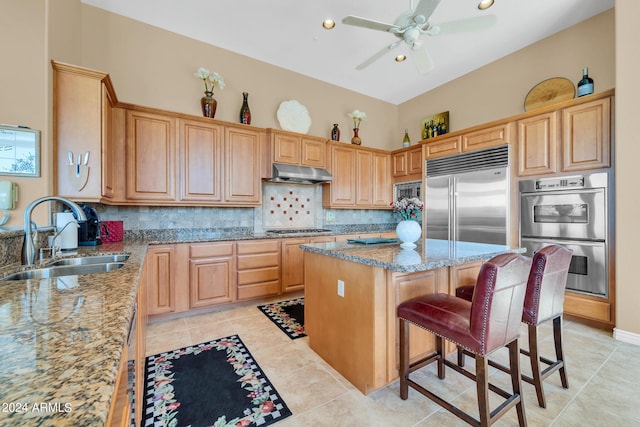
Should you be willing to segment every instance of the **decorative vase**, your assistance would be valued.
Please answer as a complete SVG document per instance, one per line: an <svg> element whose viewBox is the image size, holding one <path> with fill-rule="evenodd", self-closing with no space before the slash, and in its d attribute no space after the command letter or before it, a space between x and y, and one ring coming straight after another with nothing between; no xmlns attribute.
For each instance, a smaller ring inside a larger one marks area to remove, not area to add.
<svg viewBox="0 0 640 427"><path fill-rule="evenodd" d="M217 100L213 96L213 92L209 91L205 91L205 96L201 98L201 105L204 118L205 117L212 118L216 117L215 116L217 105Z"/></svg>
<svg viewBox="0 0 640 427"><path fill-rule="evenodd" d="M396 228L396 233L399 239L403 242L400 246L407 249L415 248L416 246L415 242L420 238L422 232L420 224L416 221L410 220L404 220L399 222Z"/></svg>
<svg viewBox="0 0 640 427"><path fill-rule="evenodd" d="M243 92L243 103L240 112L240 123L249 125L251 122L251 114L248 103L248 94L247 92Z"/></svg>
<svg viewBox="0 0 640 427"><path fill-rule="evenodd" d="M361 138L358 136L359 128L355 128L353 129L354 135L352 139L351 138L351 143L357 145L361 145Z"/></svg>
<svg viewBox="0 0 640 427"><path fill-rule="evenodd" d="M339 141L340 139L340 131L338 127L338 124L333 124L333 128L331 132L331 140L334 141Z"/></svg>

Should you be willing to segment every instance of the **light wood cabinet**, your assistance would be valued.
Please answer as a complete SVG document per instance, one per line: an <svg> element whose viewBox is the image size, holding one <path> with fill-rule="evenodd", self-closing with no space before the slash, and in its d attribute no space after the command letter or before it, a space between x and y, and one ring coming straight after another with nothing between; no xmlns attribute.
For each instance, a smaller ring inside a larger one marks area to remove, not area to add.
<svg viewBox="0 0 640 427"><path fill-rule="evenodd" d="M270 156L273 163L278 163L326 168L326 139L317 137L303 135L297 133L268 129L267 131L271 146L272 155Z"/></svg>
<svg viewBox="0 0 640 427"><path fill-rule="evenodd" d="M379 150L332 144L330 148L331 170L333 181L329 184L325 184L323 192L323 206L338 208L364 208L381 207L388 208L392 198L392 185L389 173L391 158L390 153Z"/></svg>
<svg viewBox="0 0 640 427"><path fill-rule="evenodd" d="M181 181L179 199L183 201L208 203L223 201L222 188L223 168L223 152L224 128L220 125L188 120L180 120L180 129Z"/></svg>
<svg viewBox="0 0 640 427"><path fill-rule="evenodd" d="M238 300L244 300L280 294L280 240L267 240L245 241L237 243L237 296Z"/></svg>
<svg viewBox="0 0 640 427"><path fill-rule="evenodd" d="M525 176L552 173L557 172L557 164L558 142L560 139L560 113L556 111L552 111L544 114L528 117L517 122L518 132L518 176Z"/></svg>
<svg viewBox="0 0 640 427"><path fill-rule="evenodd" d="M148 315L156 315L172 313L176 311L176 279L175 275L176 255L176 245L156 245L148 247L144 270L147 287Z"/></svg>
<svg viewBox="0 0 640 427"><path fill-rule="evenodd" d="M456 136L444 137L433 142L424 143L424 155L425 159L430 159L448 156L458 154L462 152L462 136Z"/></svg>
<svg viewBox="0 0 640 427"><path fill-rule="evenodd" d="M156 202L176 202L176 178L177 174L176 161L176 119L171 116L130 110L127 113L126 124L127 130L126 159L127 163L126 168L127 177L126 182L126 199L135 201Z"/></svg>
<svg viewBox="0 0 640 427"><path fill-rule="evenodd" d="M261 204L262 148L264 133L247 127L227 127L225 129L225 179L224 196L226 201L232 204L245 205L257 205Z"/></svg>
<svg viewBox="0 0 640 427"><path fill-rule="evenodd" d="M321 236L323 237L299 238L289 238L281 240L281 272L282 292L285 293L304 289L304 252L298 245L309 243L314 243L335 242L337 238L330 236Z"/></svg>
<svg viewBox="0 0 640 427"><path fill-rule="evenodd" d="M488 127L466 133L462 135L462 152L466 152L490 148L502 145L509 144L511 141L512 135L510 123L505 123L494 126Z"/></svg>
<svg viewBox="0 0 640 427"><path fill-rule="evenodd" d="M201 243L189 245L189 309L200 308L235 301L235 283L234 279L235 273L234 246L233 242L222 242L218 243Z"/></svg>
<svg viewBox="0 0 640 427"><path fill-rule="evenodd" d="M394 178L411 176L411 179L420 179L422 175L423 164L422 145L409 148L405 148L400 151L394 151L391 155L392 169L391 174Z"/></svg>
<svg viewBox="0 0 640 427"><path fill-rule="evenodd" d="M128 378L127 349L125 345L123 349L117 375L115 386L115 390L107 420L106 425L110 427L124 427L131 424L131 410L130 401L127 388L128 384Z"/></svg>
<svg viewBox="0 0 640 427"><path fill-rule="evenodd" d="M566 172L610 167L611 123L611 97L605 98L562 109L562 125L563 129L562 152L562 171Z"/></svg>
<svg viewBox="0 0 640 427"><path fill-rule="evenodd" d="M108 74L52 61L53 73L53 148L55 155L53 167L54 190L56 195L77 201L98 202L102 196L102 170L110 174L112 168L103 168L103 151L108 149L113 104L117 102ZM74 164L79 163L78 156L84 159L85 152L89 152L88 163L89 171L86 183L78 183L70 174L75 175ZM69 153L71 153L74 166L69 164Z"/></svg>

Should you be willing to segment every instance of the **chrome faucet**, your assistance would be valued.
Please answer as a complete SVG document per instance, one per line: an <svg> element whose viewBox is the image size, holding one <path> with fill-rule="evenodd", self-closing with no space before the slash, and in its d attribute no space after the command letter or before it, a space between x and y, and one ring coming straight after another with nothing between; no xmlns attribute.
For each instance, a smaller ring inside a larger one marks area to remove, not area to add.
<svg viewBox="0 0 640 427"><path fill-rule="evenodd" d="M24 229L25 235L23 256L25 265L33 265L35 258L35 249L32 231L32 222L31 218L33 209L41 203L49 201L58 201L68 206L75 215L78 221L86 221L87 218L82 208L74 202L64 198L56 196L46 196L33 201L25 208L24 215Z"/></svg>

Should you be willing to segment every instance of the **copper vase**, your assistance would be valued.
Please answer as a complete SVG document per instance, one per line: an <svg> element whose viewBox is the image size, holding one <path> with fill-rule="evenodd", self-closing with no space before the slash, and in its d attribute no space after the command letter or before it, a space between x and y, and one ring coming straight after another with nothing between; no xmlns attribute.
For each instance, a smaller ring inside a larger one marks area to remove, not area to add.
<svg viewBox="0 0 640 427"><path fill-rule="evenodd" d="M205 91L205 96L201 98L201 102L202 112L204 117L212 118L216 117L215 116L217 105L217 100L212 96L213 92L209 91Z"/></svg>
<svg viewBox="0 0 640 427"><path fill-rule="evenodd" d="M357 145L361 145L361 138L358 136L359 128L355 128L353 129L354 135L352 139L351 138L351 143Z"/></svg>

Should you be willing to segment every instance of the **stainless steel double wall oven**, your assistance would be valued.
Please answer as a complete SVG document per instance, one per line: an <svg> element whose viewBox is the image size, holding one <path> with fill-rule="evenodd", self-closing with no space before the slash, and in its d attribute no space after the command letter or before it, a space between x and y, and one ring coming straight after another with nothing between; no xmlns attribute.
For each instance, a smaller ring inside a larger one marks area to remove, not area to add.
<svg viewBox="0 0 640 427"><path fill-rule="evenodd" d="M527 248L527 252L530 256L543 247L552 244L560 244L574 251L567 281L567 290L603 297L608 297L608 188L608 173L598 173L520 181L520 204L521 220L520 225L522 246Z"/></svg>

